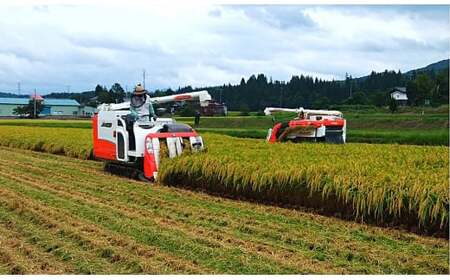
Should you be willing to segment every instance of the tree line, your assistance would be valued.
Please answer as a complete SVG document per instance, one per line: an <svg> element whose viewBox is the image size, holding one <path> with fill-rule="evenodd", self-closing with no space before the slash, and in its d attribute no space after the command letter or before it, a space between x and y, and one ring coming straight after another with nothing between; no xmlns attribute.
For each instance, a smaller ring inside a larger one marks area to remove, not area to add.
<svg viewBox="0 0 450 280"><path fill-rule="evenodd" d="M218 87L206 88L215 99L226 103L230 110L242 110L247 109L253 111L261 110L269 106L292 107L305 107L319 109L341 104L356 105L388 106L391 102L390 91L395 87L406 87L410 106L420 106L426 104L427 99L432 106L448 104L449 91L448 80L449 73L447 69L439 72L431 71L407 75L393 71L385 71L380 73L372 72L369 76L355 79L348 75L344 81L327 81L307 76L294 76L287 82L273 81L262 74L251 76L246 82L243 78L239 85L225 85Z"/></svg>
<svg viewBox="0 0 450 280"><path fill-rule="evenodd" d="M62 93L52 93L45 96L45 98L65 98L74 99L80 103L80 104L95 107L100 104L105 103L119 103L124 101L127 94L119 83L114 83L109 89L105 86L101 85L97 85L93 91L87 91L79 93L70 93L66 92Z"/></svg>
<svg viewBox="0 0 450 280"><path fill-rule="evenodd" d="M449 69L438 71L427 71L402 73L398 71L371 72L368 76L357 78L346 75L345 80L334 80L330 81L303 75L295 75L287 82L275 80L275 81L263 74L253 75L246 80L242 78L239 84L199 88L194 88L190 86L176 89L157 90L152 92L152 96L160 96L206 89L216 101L225 103L229 110L242 111L259 111L269 106L292 107L302 107L324 109L334 105L357 105L388 106L392 103L389 92L395 87L406 87L409 105L414 106L421 106L428 103L433 106L449 103ZM46 97L51 98L72 98L77 100L80 104L94 106L103 103L110 103L123 102L128 95L119 83L115 83L108 90L107 86L97 85L93 91L78 93L52 93Z"/></svg>
<svg viewBox="0 0 450 280"><path fill-rule="evenodd" d="M185 87L174 90L170 89L163 91L159 90L154 93L157 95L166 95L197 90L207 90L215 100L226 104L229 110L240 111L259 111L267 107L304 107L316 109L325 109L335 105L368 105L380 107L385 106L390 106L392 102L389 92L395 87L406 87L409 106L421 106L428 103L433 106L449 103L449 69L439 71L414 71L404 74L399 71L390 71L378 72L372 71L370 75L355 79L347 74L345 80L335 80L329 81L304 75L294 76L287 82L269 79L264 74L252 75L246 81L243 77L239 84L200 88Z"/></svg>

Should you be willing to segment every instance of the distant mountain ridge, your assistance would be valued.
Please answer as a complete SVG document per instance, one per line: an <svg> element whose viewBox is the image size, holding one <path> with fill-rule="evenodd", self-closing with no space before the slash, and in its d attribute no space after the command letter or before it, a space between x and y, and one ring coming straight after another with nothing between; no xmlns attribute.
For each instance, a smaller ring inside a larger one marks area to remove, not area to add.
<svg viewBox="0 0 450 280"><path fill-rule="evenodd" d="M21 95L10 93L8 93L0 92L0 98L27 98L30 96L28 95Z"/></svg>
<svg viewBox="0 0 450 280"><path fill-rule="evenodd" d="M449 68L450 59L446 59L428 65L424 67L410 70L402 74L408 77L411 77L414 73L418 74L419 73L433 72L438 72ZM353 78L353 79L359 81L363 81L365 80L370 76L368 75L364 76L362 76L357 78Z"/></svg>
<svg viewBox="0 0 450 280"><path fill-rule="evenodd" d="M445 59L428 65L424 67L412 70L409 71L404 74L408 75L412 75L414 72L419 73L424 72L435 71L435 72L443 70L449 68L449 64L450 60L449 59Z"/></svg>

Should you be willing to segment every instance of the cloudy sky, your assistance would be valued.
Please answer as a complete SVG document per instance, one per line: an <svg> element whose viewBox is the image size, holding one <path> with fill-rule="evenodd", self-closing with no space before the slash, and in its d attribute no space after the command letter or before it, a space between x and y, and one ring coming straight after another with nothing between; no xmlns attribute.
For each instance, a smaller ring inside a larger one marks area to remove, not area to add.
<svg viewBox="0 0 450 280"><path fill-rule="evenodd" d="M239 83L240 79L256 73L264 73L274 79L287 80L293 75L306 74L326 79L342 79L346 72L356 77L368 74L371 70L380 71L390 69L408 71L449 57L449 6L337 6L213 5L128 5L124 3L115 5L91 4L14 5L0 4L0 92L17 92L17 83L21 81L22 93L28 93L34 88L43 93L55 91L81 91L93 89L97 83L109 86L116 81L131 89L134 84L142 80L142 69L147 71L147 87L151 89L191 85L195 86L216 85L227 83Z"/></svg>

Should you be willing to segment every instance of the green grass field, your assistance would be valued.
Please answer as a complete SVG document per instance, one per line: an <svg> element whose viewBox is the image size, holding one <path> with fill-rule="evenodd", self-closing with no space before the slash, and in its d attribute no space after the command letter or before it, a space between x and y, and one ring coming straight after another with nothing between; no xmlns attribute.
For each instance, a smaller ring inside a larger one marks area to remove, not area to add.
<svg viewBox="0 0 450 280"><path fill-rule="evenodd" d="M134 181L105 173L100 162L73 159L68 157L0 147L0 274L122 274L178 274L182 273L211 274L302 274L449 274L449 242L445 239L420 236L400 230L380 228L304 212L211 196L206 194Z"/></svg>
<svg viewBox="0 0 450 280"><path fill-rule="evenodd" d="M381 113L358 113L352 112L344 115L347 120L347 142L354 143L390 143L424 145L448 145L449 141L449 129L448 113L430 113L423 115L419 113L403 113L399 114ZM236 116L234 117L214 117L202 118L200 124L197 130L207 132L213 132L236 137L253 138L257 138L264 139L267 135L267 130L273 126L273 122L271 117L259 116L252 116L242 117ZM290 114L280 114L276 120L286 121L294 117ZM178 121L193 124L192 118L177 118Z"/></svg>
<svg viewBox="0 0 450 280"><path fill-rule="evenodd" d="M347 132L347 143L377 143L381 144L385 143L398 144L425 145L434 145L439 146L448 145L449 141L449 133L447 129L425 129L421 130L411 129L388 129L349 129ZM267 129L247 129L235 128L231 129L227 128L199 128L195 129L200 132L207 132L221 134L235 137L246 138L265 139L267 135Z"/></svg>
<svg viewBox="0 0 450 280"><path fill-rule="evenodd" d="M424 145L448 145L449 141L448 120L448 114L439 111L435 112L431 111L423 115L418 112L410 112L393 114L377 112L370 113L352 112L345 114L347 121L347 142L352 143L390 143ZM201 132L212 132L237 137L264 139L267 134L267 130L273 126L273 122L271 117L263 116L231 116L227 117L202 117L200 124L197 130ZM82 128L91 129L91 122L87 120L30 120L4 119L0 121L0 129L2 125L13 126L28 126L51 127ZM193 118L189 117L176 117L177 121L187 123L193 126ZM291 119L291 114L278 116L278 120L286 120Z"/></svg>

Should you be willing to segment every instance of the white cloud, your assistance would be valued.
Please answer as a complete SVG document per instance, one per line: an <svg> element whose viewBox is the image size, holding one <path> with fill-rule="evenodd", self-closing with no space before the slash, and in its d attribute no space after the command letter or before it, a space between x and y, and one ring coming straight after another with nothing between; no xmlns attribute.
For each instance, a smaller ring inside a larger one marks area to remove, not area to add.
<svg viewBox="0 0 450 280"><path fill-rule="evenodd" d="M1 6L0 11L0 91L15 92L17 82L21 81L25 92L37 87L41 92L64 91L69 84L72 90L92 90L97 83L109 86L116 81L130 87L141 79L141 71L145 68L148 75L147 81L151 89L189 85L200 86L239 82L241 77L259 73L264 73L276 79L288 80L292 75L307 74L327 79L342 78L347 72L355 76L365 75L372 70L397 69L404 71L449 57L448 7L300 6L228 6L194 5L127 5L123 2L116 5L88 4L25 6Z"/></svg>

